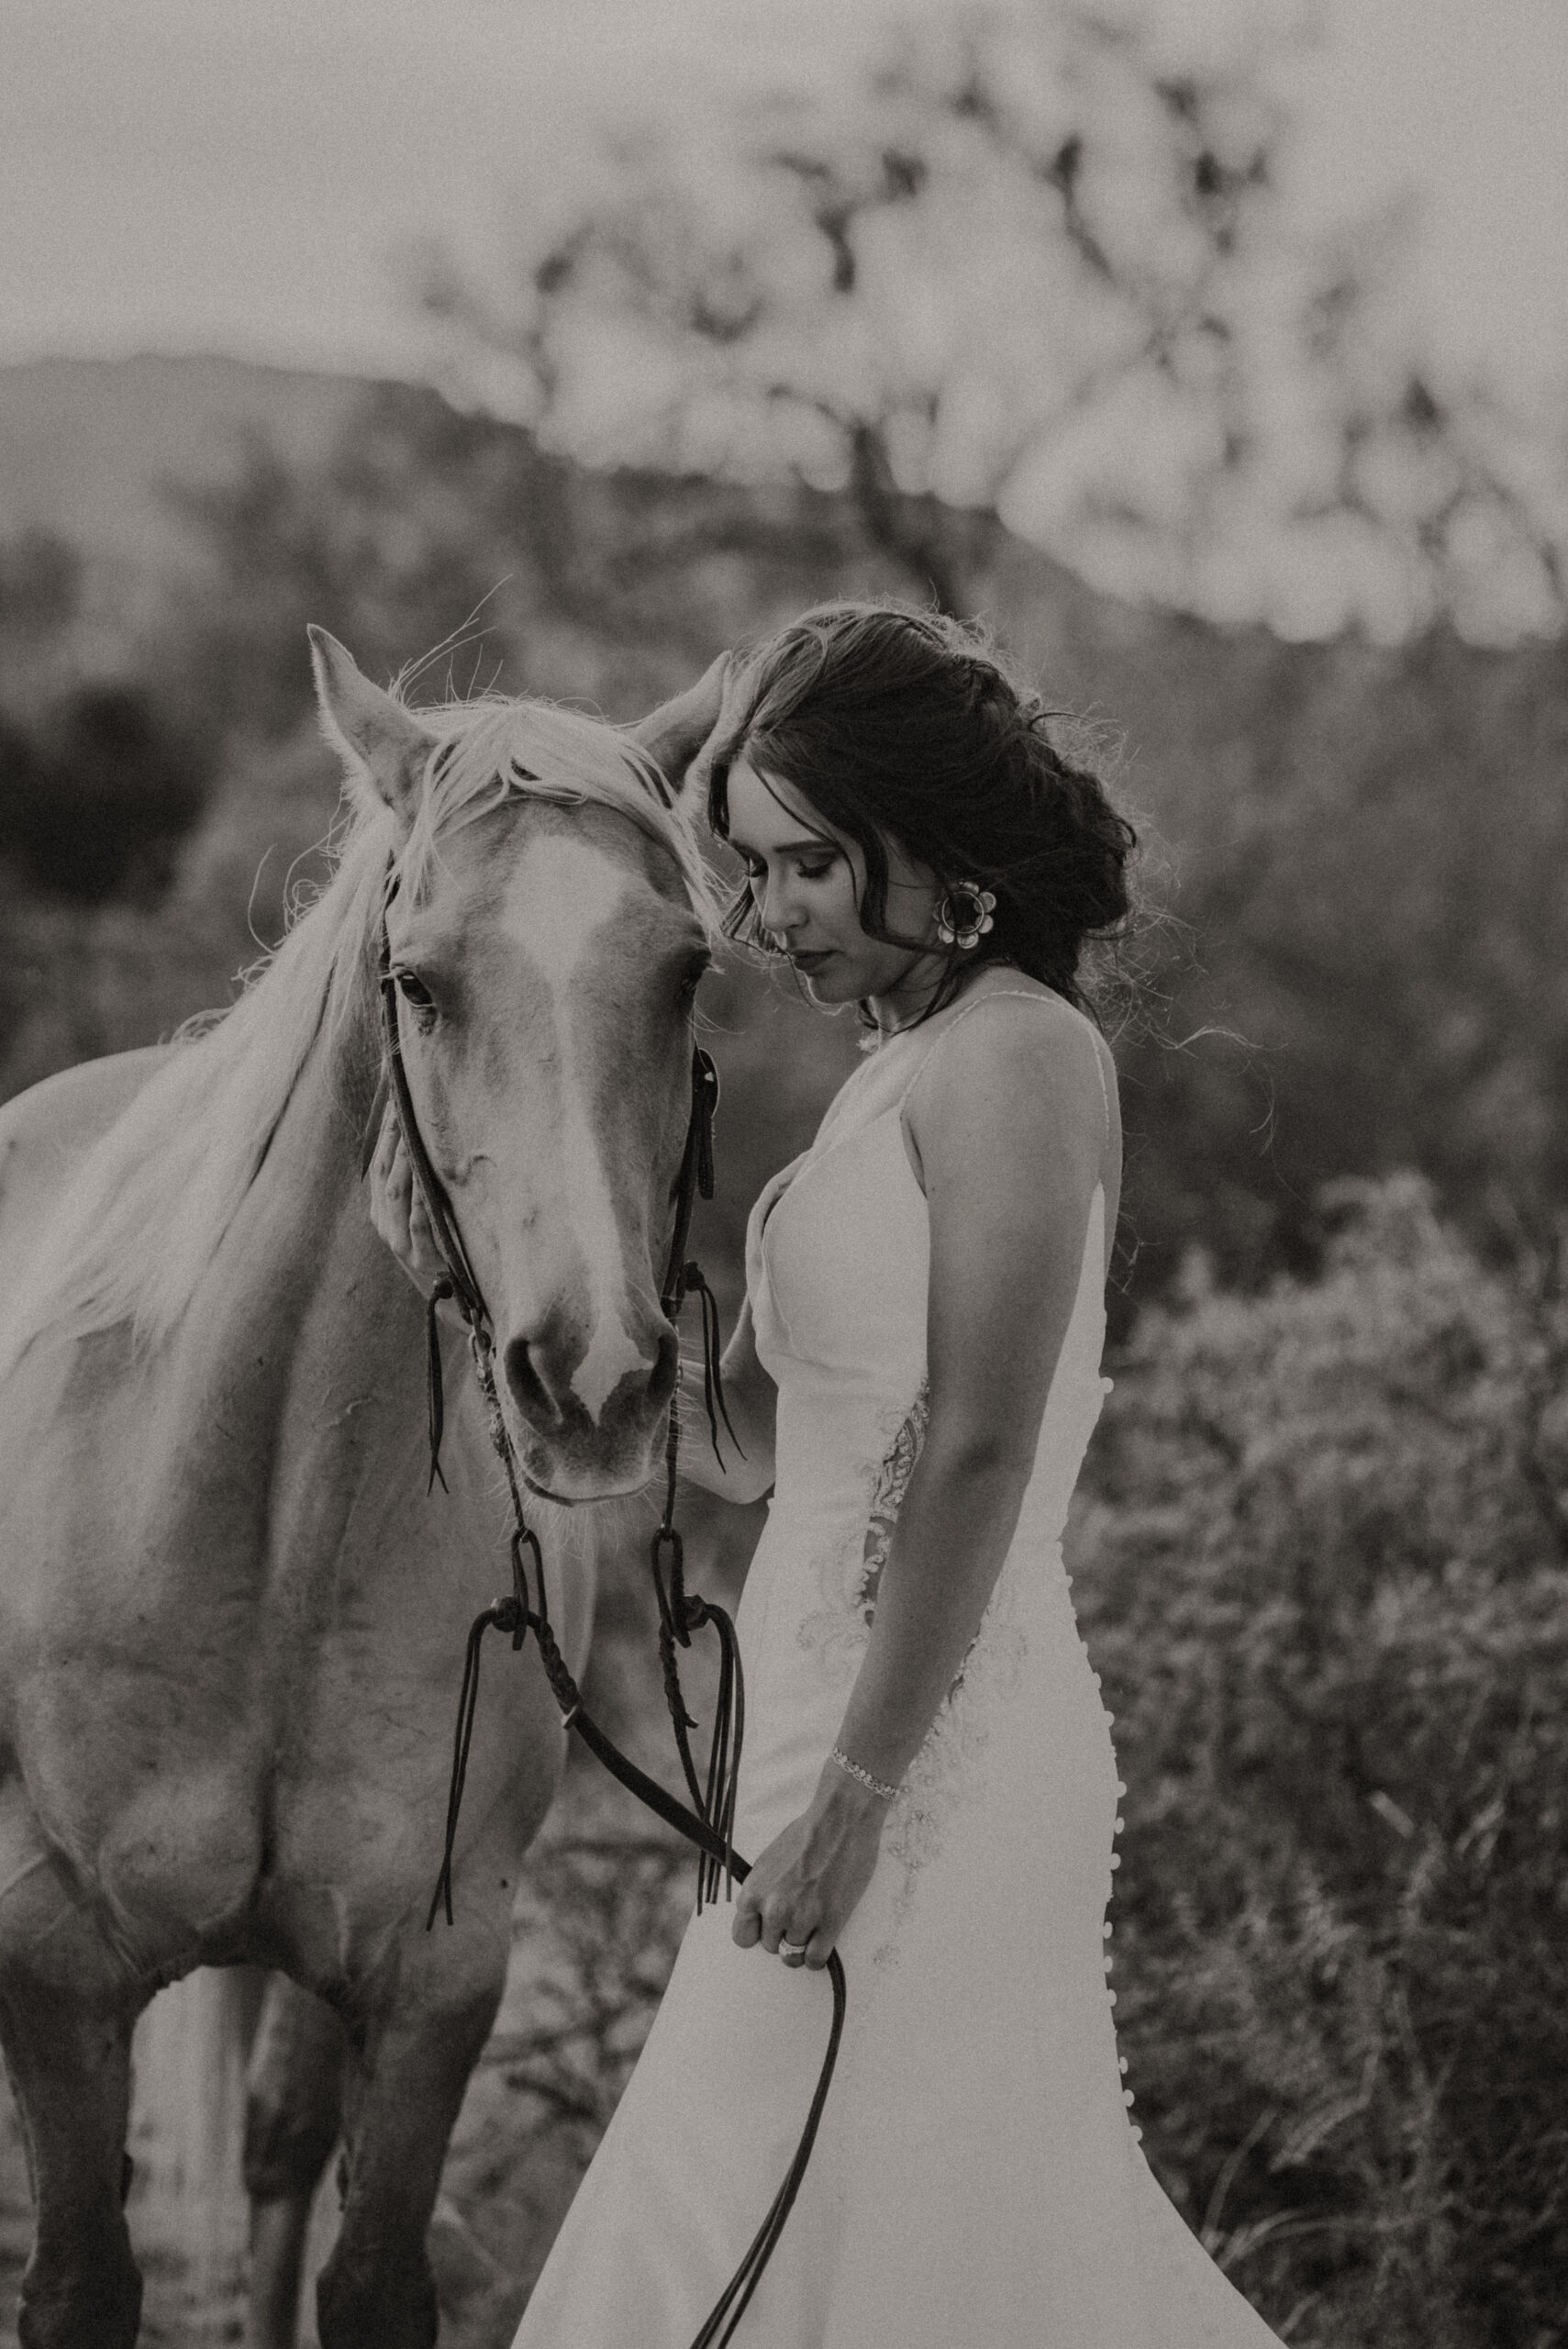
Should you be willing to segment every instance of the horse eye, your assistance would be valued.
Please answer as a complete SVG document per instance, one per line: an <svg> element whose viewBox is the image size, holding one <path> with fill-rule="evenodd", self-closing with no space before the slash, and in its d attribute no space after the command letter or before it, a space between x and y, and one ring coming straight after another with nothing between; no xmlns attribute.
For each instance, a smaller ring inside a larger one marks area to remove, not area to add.
<svg viewBox="0 0 1568 2349"><path fill-rule="evenodd" d="M414 1008L423 1010L434 1009L434 999L426 985L415 972L401 968L395 974L396 984L405 999Z"/></svg>

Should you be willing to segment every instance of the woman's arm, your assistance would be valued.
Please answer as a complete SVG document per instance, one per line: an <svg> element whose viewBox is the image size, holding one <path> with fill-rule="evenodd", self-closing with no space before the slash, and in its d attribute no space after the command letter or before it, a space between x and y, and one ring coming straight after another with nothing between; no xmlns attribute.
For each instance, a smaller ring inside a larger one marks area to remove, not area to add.
<svg viewBox="0 0 1568 2349"><path fill-rule="evenodd" d="M1074 1304L1094 1190L1103 1181L1109 1208L1118 1172L1095 1057L1099 1048L1071 1015L1007 999L965 1021L962 1045L939 1049L912 1097L907 1119L929 1200L931 1247L928 1331L929 1421L880 1579L871 1640L847 1708L838 1743L871 1777L895 1787L916 1755L978 1629L1017 1525L1050 1388ZM810 1808L763 1855L740 1895L736 1940L807 1943L807 1964L822 1965L874 1868L885 1800L830 1762Z"/></svg>
<svg viewBox="0 0 1568 2349"><path fill-rule="evenodd" d="M929 1417L924 1444L906 1489L881 1582L872 1641L843 1722L840 1747L877 1778L895 1784L912 1762L977 1630L1017 1525L1051 1386L1075 1301L1093 1193L1104 1175L1107 1121L1091 1041L1072 1019L1009 999L967 1023L967 1033L911 1106L910 1130L923 1166L932 1234L928 1337Z"/></svg>

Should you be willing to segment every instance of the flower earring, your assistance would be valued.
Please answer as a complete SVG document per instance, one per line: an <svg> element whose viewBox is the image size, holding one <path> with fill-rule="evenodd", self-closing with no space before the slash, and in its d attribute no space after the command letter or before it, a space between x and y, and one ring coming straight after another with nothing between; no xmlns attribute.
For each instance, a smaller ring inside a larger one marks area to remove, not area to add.
<svg viewBox="0 0 1568 2349"><path fill-rule="evenodd" d="M967 880L951 885L935 907L939 941L943 944L964 951L973 949L983 935L992 930L996 895Z"/></svg>

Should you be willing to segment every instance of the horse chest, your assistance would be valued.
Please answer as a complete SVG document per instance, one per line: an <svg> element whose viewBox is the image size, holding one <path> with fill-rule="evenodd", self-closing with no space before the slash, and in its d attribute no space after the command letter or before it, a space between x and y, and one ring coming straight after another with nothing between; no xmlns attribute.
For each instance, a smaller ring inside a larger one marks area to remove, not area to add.
<svg viewBox="0 0 1568 2349"><path fill-rule="evenodd" d="M376 1393L328 1360L280 1362L256 1345L208 1380L202 1410L168 1385L156 1396L127 1378L112 1336L89 1346L43 1417L79 1463L63 1501L58 1475L39 1477L54 1501L34 1511L6 1586L15 1732L52 1839L139 1935L173 1906L208 1924L253 1904L269 1887L316 1880L383 1888L367 1907L401 1906L438 1845L450 1720L467 1620L490 1595L502 1531L473 1407L456 1397L446 1457L451 1494L425 1495L421 1390L395 1371ZM528 1747L528 1721L499 1708L477 1762L503 1793Z"/></svg>

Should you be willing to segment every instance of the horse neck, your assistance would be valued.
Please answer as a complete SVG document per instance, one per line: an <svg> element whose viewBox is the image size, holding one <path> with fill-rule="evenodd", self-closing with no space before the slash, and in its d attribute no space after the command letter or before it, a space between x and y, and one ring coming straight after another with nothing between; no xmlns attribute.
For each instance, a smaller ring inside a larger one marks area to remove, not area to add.
<svg viewBox="0 0 1568 2349"><path fill-rule="evenodd" d="M406 1348L415 1293L371 1225L367 1190L361 1174L364 1130L375 1093L380 1050L373 985L368 973L348 1014L318 1035L275 1130L247 1200L206 1277L204 1320L230 1350L261 1331L270 1357L288 1357L296 1371L305 1353L315 1375L352 1361L361 1384L391 1350Z"/></svg>

